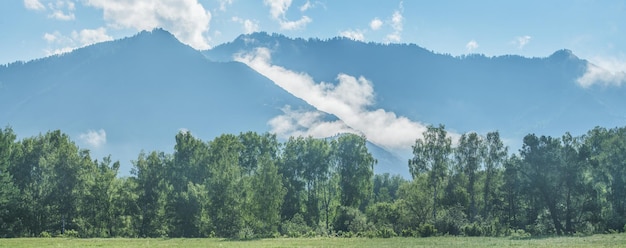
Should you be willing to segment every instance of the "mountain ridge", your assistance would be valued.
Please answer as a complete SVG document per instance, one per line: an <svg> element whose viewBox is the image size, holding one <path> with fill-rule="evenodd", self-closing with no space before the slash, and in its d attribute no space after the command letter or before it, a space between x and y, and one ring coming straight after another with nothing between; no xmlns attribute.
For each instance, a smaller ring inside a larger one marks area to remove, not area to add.
<svg viewBox="0 0 626 248"><path fill-rule="evenodd" d="M472 131L481 133L498 130L513 148L521 142L521 137L530 132L558 136L568 131L579 135L596 126L619 126L626 122L624 108L625 89L582 88L575 82L586 70L588 61L579 58L569 50L563 49L541 58L528 58L517 55L488 56L477 54L455 56L435 53L415 44L396 44L366 43L338 37L326 40L291 38L278 34L256 33L240 36L231 42L217 46L210 50L198 51L182 43L164 29L141 32L133 36L79 48L69 53L23 62L0 65L0 120L14 126L19 136L28 136L54 129L61 129L76 138L89 131L106 130L106 143L97 148L82 139L77 142L93 150L95 158L111 154L123 162L122 170L129 171L130 163L141 150L172 150L174 133L186 128L202 139L209 139L219 134L252 131L263 132L271 130L270 121L287 114L286 109L297 111L320 111L304 101L304 97L291 94L253 68L235 59L236 55L254 53L256 48L265 47L271 51L271 64L309 77L317 84L324 82L335 88L339 83L338 75L362 77L371 83L373 101L362 110L373 112L380 110L422 125L443 123L451 132L462 133ZM378 173L387 172L408 176L408 170L405 163L410 155L403 151L384 149L373 143L367 143L379 160ZM326 112L322 121L329 122L341 120L331 112Z"/></svg>

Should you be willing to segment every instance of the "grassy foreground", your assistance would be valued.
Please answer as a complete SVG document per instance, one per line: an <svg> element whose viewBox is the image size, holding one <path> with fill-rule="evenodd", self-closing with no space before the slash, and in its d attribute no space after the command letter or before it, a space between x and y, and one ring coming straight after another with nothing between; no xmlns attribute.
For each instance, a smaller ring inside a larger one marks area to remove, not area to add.
<svg viewBox="0 0 626 248"><path fill-rule="evenodd" d="M583 237L561 237L535 238L520 240L515 240L505 237L498 238L482 237L446 237L373 239L365 238L285 238L244 241L233 241L221 239L129 239L122 238L102 239L41 238L0 239L0 247L181 247L185 248L202 247L356 247L360 248L373 247L461 247L465 248L478 247L626 247L626 234L606 234Z"/></svg>

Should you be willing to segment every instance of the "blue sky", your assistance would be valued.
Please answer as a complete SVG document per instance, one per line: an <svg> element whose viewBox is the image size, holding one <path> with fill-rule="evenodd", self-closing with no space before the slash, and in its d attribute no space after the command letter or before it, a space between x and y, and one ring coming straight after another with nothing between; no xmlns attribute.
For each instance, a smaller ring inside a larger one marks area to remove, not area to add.
<svg viewBox="0 0 626 248"><path fill-rule="evenodd" d="M25 61L67 51L96 42L130 36L142 30L162 27L176 35L181 41L199 49L206 49L232 40L242 33L261 31L281 33L291 37L311 37L326 38L346 36L363 41L413 43L436 52L457 55L476 53L491 55L515 54L532 57L544 57L559 49L569 49L579 56L618 71L626 71L626 1L553 0L549 1L383 1L363 0L359 1L321 0L261 0L255 1L229 0L9 0L0 2L0 64L21 60Z"/></svg>

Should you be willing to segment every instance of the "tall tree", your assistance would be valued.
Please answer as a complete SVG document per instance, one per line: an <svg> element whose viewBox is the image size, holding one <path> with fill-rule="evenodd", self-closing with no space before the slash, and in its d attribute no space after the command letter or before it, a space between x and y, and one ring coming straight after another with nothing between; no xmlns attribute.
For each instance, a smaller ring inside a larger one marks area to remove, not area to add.
<svg viewBox="0 0 626 248"><path fill-rule="evenodd" d="M161 152L152 151L148 156L143 152L140 153L137 160L133 162L133 168L131 172L135 177L137 193L137 204L139 209L138 230L139 237L157 237L166 236L169 232L170 227L166 220L166 215L165 211L167 200L167 195L172 189L171 185L163 179L166 172L167 164L171 162L171 157Z"/></svg>
<svg viewBox="0 0 626 248"><path fill-rule="evenodd" d="M433 193L433 219L436 219L437 213L437 208L438 189L441 183L446 176L449 169L449 161L452 149L451 146L451 138L447 136L447 133L443 124L436 127L429 125L424 133L422 139L417 139L415 143L412 147L414 157L409 162L409 170L414 180L418 178L421 173L428 173L428 180Z"/></svg>
<svg viewBox="0 0 626 248"><path fill-rule="evenodd" d="M280 211L286 191L282 183L282 176L278 172L278 168L270 158L269 154L264 154L258 158L259 171L252 179L252 209L254 217L257 222L256 225L262 235L268 236L278 231L278 227L281 220Z"/></svg>
<svg viewBox="0 0 626 248"><path fill-rule="evenodd" d="M208 164L209 150L208 145L201 140L194 137L189 131L185 132L179 132L176 136L176 142L173 162L168 164L167 173L164 179L172 185L173 189L168 197L167 212L172 226L171 235L179 237L195 237L199 236L201 227L197 220L201 218L201 214L206 203L202 202L203 198L198 195L200 188L196 187L197 186L204 183L208 176ZM195 187L191 189L190 190L189 186Z"/></svg>
<svg viewBox="0 0 626 248"><path fill-rule="evenodd" d="M533 133L524 137L524 143L522 148L520 154L524 162L521 172L527 177L531 191L530 194L537 194L540 198L544 206L547 207L555 230L558 235L563 235L563 228L560 217L560 209L557 205L560 203L562 194L561 192L559 176L562 161L561 156L561 144L560 140L547 136L536 137Z"/></svg>
<svg viewBox="0 0 626 248"><path fill-rule="evenodd" d="M4 130L0 128L0 210L0 237L13 237L17 235L18 227L16 226L18 201L18 188L14 185L12 177L10 173L10 166L16 144L15 146L16 135L10 127L6 127Z"/></svg>
<svg viewBox="0 0 626 248"><path fill-rule="evenodd" d="M239 161L239 156L242 149L242 144L236 136L232 135L222 135L217 137L209 143L209 173L208 188L211 223L216 234L221 237L235 237L236 235L243 226L242 205L242 198L241 175Z"/></svg>
<svg viewBox="0 0 626 248"><path fill-rule="evenodd" d="M482 138L477 133L473 132L468 134L462 134L460 138L458 147L455 150L455 157L462 171L468 180L467 190L470 196L469 218L473 222L477 212L476 207L475 187L477 176L477 172L483 160L484 147Z"/></svg>
<svg viewBox="0 0 626 248"><path fill-rule="evenodd" d="M281 162L279 164L279 173L283 175L283 184L286 189L286 193L281 211L281 216L283 220L290 220L297 214L303 212L303 204L305 184L303 177L303 165L304 163L302 154L304 153L306 143L303 137L290 137L284 146Z"/></svg>
<svg viewBox="0 0 626 248"><path fill-rule="evenodd" d="M523 223L518 218L520 209L522 182L520 171L522 162L518 156L514 154L503 163L504 167L504 182L500 189L504 197L503 211L504 217L503 221L511 228L516 229L520 229L524 227Z"/></svg>
<svg viewBox="0 0 626 248"><path fill-rule="evenodd" d="M349 207L358 208L362 211L365 211L365 206L372 194L372 189L373 167L377 162L367 150L365 137L352 134L344 134L339 137L333 149L337 171L339 175L340 201L341 205Z"/></svg>
<svg viewBox="0 0 626 248"><path fill-rule="evenodd" d="M485 218L489 218L492 210L492 198L496 193L498 178L498 171L500 171L503 163L507 157L508 147L504 146L498 131L487 133L485 143L486 154L484 158L485 172L485 178L483 192L483 211L482 216Z"/></svg>

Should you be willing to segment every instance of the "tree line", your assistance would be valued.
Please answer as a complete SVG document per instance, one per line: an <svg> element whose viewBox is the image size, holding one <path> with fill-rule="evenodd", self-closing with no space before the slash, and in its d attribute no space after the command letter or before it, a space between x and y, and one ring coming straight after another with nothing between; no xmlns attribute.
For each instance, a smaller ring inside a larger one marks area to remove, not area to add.
<svg viewBox="0 0 626 248"><path fill-rule="evenodd" d="M173 155L157 151L141 152L134 161L130 176L118 177L120 165L109 158L92 159L88 150L81 149L65 134L58 130L19 140L9 126L0 131L0 237L66 236L85 237L219 237L236 238L320 236L362 236L373 237L451 235L486 236L519 235L568 235L623 231L626 223L626 128L595 128L577 138L567 133L560 137L526 135L519 153L510 153L497 132L463 134L455 146L443 125L429 127L413 146L413 157L408 162L411 180L395 175L372 173L376 161L367 149L365 136L345 134L332 138L292 137L281 143L274 134L249 132L237 135L223 134L209 141L202 141L186 131L176 134Z"/></svg>

